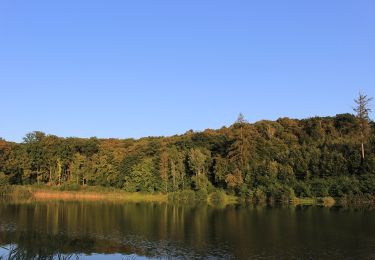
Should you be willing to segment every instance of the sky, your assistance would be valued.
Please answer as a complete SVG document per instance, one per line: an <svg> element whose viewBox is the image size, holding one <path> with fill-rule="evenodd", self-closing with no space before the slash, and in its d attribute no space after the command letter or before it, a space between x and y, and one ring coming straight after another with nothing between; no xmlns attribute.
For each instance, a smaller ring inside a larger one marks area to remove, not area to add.
<svg viewBox="0 0 375 260"><path fill-rule="evenodd" d="M303 118L318 116L331 116L341 113L352 113L353 101L360 91L375 97L375 1L369 0L262 1L184 0L139 0L135 1L109 0L66 0L62 1L38 0L0 0L0 136L11 141L21 142L26 133L36 130L65 137L133 138L181 134L191 129L197 131L231 125L242 111L249 123L264 119L274 120L280 117Z"/></svg>

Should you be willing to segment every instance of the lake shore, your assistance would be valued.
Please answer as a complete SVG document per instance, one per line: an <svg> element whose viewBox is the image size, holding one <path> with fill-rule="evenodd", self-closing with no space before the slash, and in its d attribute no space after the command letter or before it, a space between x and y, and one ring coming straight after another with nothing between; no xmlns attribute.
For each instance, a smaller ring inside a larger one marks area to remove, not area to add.
<svg viewBox="0 0 375 260"><path fill-rule="evenodd" d="M141 202L166 202L168 198L166 194L162 194L158 193L157 194L139 193L131 193L117 189L113 189L98 187L89 187L86 189L76 190L78 191L70 190L61 190L61 187L49 187L45 186L41 187L35 186L13 186L9 191L7 195L13 198L17 198L41 200L76 200L107 201Z"/></svg>
<svg viewBox="0 0 375 260"><path fill-rule="evenodd" d="M137 193L115 192L101 193L89 191L90 192L74 191L34 191L32 195L34 199L41 200L48 200L52 199L65 200L116 200L122 201L141 202L167 202L167 196L163 194L143 194Z"/></svg>
<svg viewBox="0 0 375 260"><path fill-rule="evenodd" d="M366 205L374 205L375 202L373 197L369 198L365 197L346 197L336 198L330 197L308 198L294 198L289 201L281 202L265 202L261 203L254 201L248 201L245 199L227 194L221 191L216 191L209 194L203 194L189 190L180 192L164 193L153 193L127 192L123 190L113 188L86 186L74 191L65 187L59 186L13 185L15 186L5 186L1 187L0 197L5 196L16 199L51 200L76 201L107 201L130 202L156 202L161 203L165 202L182 203L201 202L215 205L219 204L223 205L236 204L278 204L298 206L299 205L315 205L327 207L337 206Z"/></svg>

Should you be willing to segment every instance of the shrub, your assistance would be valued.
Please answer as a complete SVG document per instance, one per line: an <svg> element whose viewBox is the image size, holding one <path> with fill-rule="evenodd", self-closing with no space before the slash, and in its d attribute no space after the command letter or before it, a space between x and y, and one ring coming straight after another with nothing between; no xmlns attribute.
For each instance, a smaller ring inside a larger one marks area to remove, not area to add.
<svg viewBox="0 0 375 260"><path fill-rule="evenodd" d="M0 197L2 196L6 196L11 194L12 190L11 186L7 185L0 185Z"/></svg>
<svg viewBox="0 0 375 260"><path fill-rule="evenodd" d="M256 202L261 203L265 203L267 199L266 193L260 188L256 188L254 192L254 198Z"/></svg>
<svg viewBox="0 0 375 260"><path fill-rule="evenodd" d="M212 192L209 196L209 200L215 203L221 203L225 201L226 200L226 196L227 196L225 192L220 190L219 190Z"/></svg>
<svg viewBox="0 0 375 260"><path fill-rule="evenodd" d="M268 194L268 198L269 202L288 202L292 201L295 197L295 195L294 191L291 187L277 183L278 184L272 185L269 189Z"/></svg>
<svg viewBox="0 0 375 260"><path fill-rule="evenodd" d="M181 191L180 194L181 197L179 197L183 200L188 201L192 201L196 199L196 195L195 195L194 191L190 190L183 190L185 191Z"/></svg>
<svg viewBox="0 0 375 260"><path fill-rule="evenodd" d="M277 201L282 202L290 202L295 198L295 194L294 190L290 187L283 185L282 187L277 194L276 199Z"/></svg>
<svg viewBox="0 0 375 260"><path fill-rule="evenodd" d="M251 190L247 190L249 191L246 193L246 201L252 203L256 202L255 192Z"/></svg>
<svg viewBox="0 0 375 260"><path fill-rule="evenodd" d="M344 177L335 178L332 182L329 189L329 194L332 196L337 197L341 197L345 195L347 195L351 196L351 195L360 193L360 185L358 180L354 177L342 176Z"/></svg>
<svg viewBox="0 0 375 260"><path fill-rule="evenodd" d="M168 200L171 201L185 201L183 202L191 201L195 201L196 199L196 195L194 191L190 190L186 190L178 192L173 192L168 194Z"/></svg>
<svg viewBox="0 0 375 260"><path fill-rule="evenodd" d="M331 207L337 202L333 199L335 198L329 197L324 197L318 200L318 202L322 204L326 207Z"/></svg>
<svg viewBox="0 0 375 260"><path fill-rule="evenodd" d="M59 189L61 191L77 191L81 190L81 186L78 184L64 184L60 186Z"/></svg>
<svg viewBox="0 0 375 260"><path fill-rule="evenodd" d="M318 197L325 197L329 195L328 188L328 184L326 180L320 179L315 179L310 182L311 192L313 196Z"/></svg>
<svg viewBox="0 0 375 260"><path fill-rule="evenodd" d="M360 181L360 188L363 193L369 193L374 194L375 192L375 174L364 174L366 175L362 175Z"/></svg>
<svg viewBox="0 0 375 260"><path fill-rule="evenodd" d="M307 198L312 196L311 189L310 191L310 187L307 183L299 181L294 186L295 195L298 197L303 198Z"/></svg>
<svg viewBox="0 0 375 260"><path fill-rule="evenodd" d="M208 194L206 190L202 189L200 190L198 190L195 195L196 199L201 201L205 201L207 200Z"/></svg>
<svg viewBox="0 0 375 260"><path fill-rule="evenodd" d="M9 183L9 177L2 172L0 172L0 186L8 185Z"/></svg>

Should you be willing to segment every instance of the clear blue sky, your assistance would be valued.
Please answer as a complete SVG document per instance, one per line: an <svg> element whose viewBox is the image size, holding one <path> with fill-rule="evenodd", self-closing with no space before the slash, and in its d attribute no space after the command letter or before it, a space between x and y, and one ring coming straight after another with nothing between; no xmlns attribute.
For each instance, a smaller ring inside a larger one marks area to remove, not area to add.
<svg viewBox="0 0 375 260"><path fill-rule="evenodd" d="M199 130L230 125L241 111L251 123L262 119L275 119L286 116L296 118L351 112L353 101L359 90L375 97L375 1L352 0L280 1L162 0L137 1L87 0L42 1L38 0L0 0L0 80L1 106L0 137L19 142L28 131L38 130L61 136L96 137L115 137L119 138L181 134L190 129Z"/></svg>

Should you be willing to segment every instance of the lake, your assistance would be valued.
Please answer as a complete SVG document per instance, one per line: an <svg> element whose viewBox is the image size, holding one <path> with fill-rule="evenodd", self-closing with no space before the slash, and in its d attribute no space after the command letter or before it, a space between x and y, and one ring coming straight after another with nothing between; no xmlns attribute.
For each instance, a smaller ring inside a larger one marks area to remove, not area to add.
<svg viewBox="0 0 375 260"><path fill-rule="evenodd" d="M181 205L142 203L117 203L103 202L42 201L38 202L0 202L0 245L5 248L0 249L0 255L6 256L10 252L20 255L24 258L32 258L38 256L42 258L49 258L53 256L60 259L68 258L93 259L156 259L174 258L187 259L350 259L375 259L375 211L360 209L328 208L307 206L289 207L253 207L242 205L233 205L219 208L206 205Z"/></svg>

